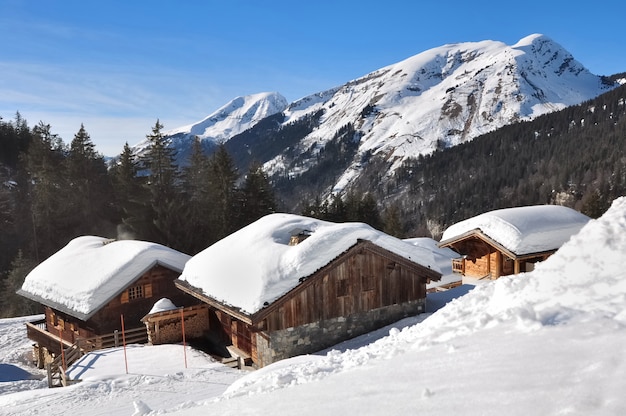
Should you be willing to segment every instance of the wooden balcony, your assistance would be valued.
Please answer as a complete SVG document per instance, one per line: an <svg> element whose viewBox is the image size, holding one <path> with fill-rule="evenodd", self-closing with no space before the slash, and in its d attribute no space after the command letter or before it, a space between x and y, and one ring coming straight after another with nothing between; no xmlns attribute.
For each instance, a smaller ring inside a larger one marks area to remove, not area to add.
<svg viewBox="0 0 626 416"><path fill-rule="evenodd" d="M45 319L26 323L27 333L27 337L41 346L47 348L51 353L60 354L62 344L64 349L72 345L71 342L64 340L62 342L61 338L47 330L47 325Z"/></svg>

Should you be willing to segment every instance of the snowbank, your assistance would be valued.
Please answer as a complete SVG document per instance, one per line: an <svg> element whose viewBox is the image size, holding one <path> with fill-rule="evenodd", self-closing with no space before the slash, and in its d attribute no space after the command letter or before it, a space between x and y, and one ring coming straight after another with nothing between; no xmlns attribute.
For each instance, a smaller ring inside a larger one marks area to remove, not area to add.
<svg viewBox="0 0 626 416"><path fill-rule="evenodd" d="M529 351L515 353L517 347L509 344L518 342L527 349L529 344L539 347L553 343L555 338L563 342L583 330L579 342L594 342L593 346L584 346L579 350L587 352L597 348L593 330L598 332L597 342L603 343L615 333L622 345L626 336L626 270L622 265L626 248L626 198L619 198L602 218L590 222L555 254L530 273L504 277L494 282L476 287L466 295L456 299L420 324L400 330L391 329L389 336L362 348L342 352L331 352L325 357L298 358L267 367L234 383L224 395L228 398L248 396L252 394L277 390L325 379L331 374L344 373L348 370L376 365L377 361L400 357L405 360L422 360L426 358L412 355L431 349L453 353L457 345L483 344L486 336L489 342L482 347L496 350L500 348L508 351L493 351L494 357L481 357L481 360L499 360L504 354L520 362L520 367L536 368L537 364L526 361L525 354L535 360L537 356ZM601 361L604 357L566 357L541 358L546 368L537 371L548 372L571 366L570 360ZM366 378L378 380L379 385L394 383L399 374L377 377L369 373ZM476 367L476 383L488 393L491 380L481 378ZM626 369L626 360L622 357L616 364ZM419 361L418 367L430 368L427 362ZM324 389L319 383L312 388ZM626 382L621 380L620 385L626 387ZM612 378L602 383L613 382Z"/></svg>

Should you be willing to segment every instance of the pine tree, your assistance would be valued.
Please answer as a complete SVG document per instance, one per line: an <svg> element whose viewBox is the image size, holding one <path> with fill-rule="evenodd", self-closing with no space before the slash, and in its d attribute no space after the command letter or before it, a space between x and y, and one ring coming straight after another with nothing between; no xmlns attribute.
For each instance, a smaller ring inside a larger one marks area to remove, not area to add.
<svg viewBox="0 0 626 416"><path fill-rule="evenodd" d="M0 167L0 280L3 271L7 269L10 263L11 258L14 256L17 249L17 231L15 219L15 209L14 192L13 188L1 165Z"/></svg>
<svg viewBox="0 0 626 416"><path fill-rule="evenodd" d="M36 265L34 262L24 257L20 251L12 263L10 272L5 280L0 282L0 318L30 315L41 312L39 305L17 294L16 291L20 289L26 276Z"/></svg>
<svg viewBox="0 0 626 416"><path fill-rule="evenodd" d="M400 238L404 238L404 232L401 219L401 211L399 205L394 203L388 207L383 216L384 224L383 231L388 234Z"/></svg>
<svg viewBox="0 0 626 416"><path fill-rule="evenodd" d="M63 191L68 189L66 172L64 166L65 148L63 142L57 135L52 133L50 125L40 122L33 130L34 135L26 159L27 170L29 175L27 183L31 206L31 211L30 215L33 227L33 251L36 258L44 258L56 251L69 240L68 224L72 219L67 209L66 196Z"/></svg>
<svg viewBox="0 0 626 416"><path fill-rule="evenodd" d="M215 208L211 216L211 221L215 226L214 233L212 240L216 241L228 235L236 230L236 197L237 193L236 186L238 175L236 168L232 159L222 143L216 150L210 159L209 168L211 196L215 203Z"/></svg>
<svg viewBox="0 0 626 416"><path fill-rule="evenodd" d="M209 178L209 159L203 150L200 139L196 137L193 144L188 166L184 169L183 176L183 180L187 213L187 226L185 246L180 248L188 254L194 254L206 248L212 240L210 236L212 235L211 219L214 208L214 202L211 196L211 188Z"/></svg>
<svg viewBox="0 0 626 416"><path fill-rule="evenodd" d="M112 189L103 156L96 152L95 147L83 124L72 140L67 157L65 161L67 169L68 187L65 191L67 196L66 203L73 219L75 234L94 234L101 233L105 227L110 226L113 220L113 203L111 199Z"/></svg>
<svg viewBox="0 0 626 416"><path fill-rule="evenodd" d="M245 178L241 191L240 226L244 226L249 224L268 214L272 213L276 211L276 202L274 192L267 176L259 163L254 162L251 166Z"/></svg>
<svg viewBox="0 0 626 416"><path fill-rule="evenodd" d="M110 173L114 187L115 201L118 208L118 214L121 218L122 223L118 225L117 233L119 238L128 238L143 237L142 233L152 228L152 209L146 202L148 198L148 191L143 185L142 179L138 176L139 162L127 142L126 142L116 164L110 169Z"/></svg>
<svg viewBox="0 0 626 416"><path fill-rule="evenodd" d="M149 202L152 212L152 230L145 230L147 236L153 235L150 240L175 247L179 236L179 229L182 221L181 217L184 216L182 211L183 205L179 197L178 180L178 167L175 160L175 151L169 147L162 132L164 126L157 120L150 134L146 136L149 143L146 155L143 159L144 167L149 171L148 180L146 186L150 193Z"/></svg>

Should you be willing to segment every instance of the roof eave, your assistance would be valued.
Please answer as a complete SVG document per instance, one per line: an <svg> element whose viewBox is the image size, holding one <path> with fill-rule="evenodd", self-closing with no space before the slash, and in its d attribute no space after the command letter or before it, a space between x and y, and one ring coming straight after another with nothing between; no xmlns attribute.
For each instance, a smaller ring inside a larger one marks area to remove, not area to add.
<svg viewBox="0 0 626 416"><path fill-rule="evenodd" d="M76 311L62 304L41 297L33 294L29 292L19 289L16 293L24 297L48 307L64 313L68 315L76 318L82 321L86 321L98 311L93 311L88 314Z"/></svg>
<svg viewBox="0 0 626 416"><path fill-rule="evenodd" d="M487 235L483 233L481 229L477 228L465 232L455 237L442 241L438 243L438 247L443 248L447 247L449 248L460 241L465 240L471 237L475 237L480 239L491 245L512 259L516 259L520 256L509 249Z"/></svg>
<svg viewBox="0 0 626 416"><path fill-rule="evenodd" d="M177 279L174 282L176 287L182 291L213 307L224 311L230 315L248 324L252 324L252 319L250 315L237 308L231 306L219 301L205 294L201 289L194 286L183 280Z"/></svg>

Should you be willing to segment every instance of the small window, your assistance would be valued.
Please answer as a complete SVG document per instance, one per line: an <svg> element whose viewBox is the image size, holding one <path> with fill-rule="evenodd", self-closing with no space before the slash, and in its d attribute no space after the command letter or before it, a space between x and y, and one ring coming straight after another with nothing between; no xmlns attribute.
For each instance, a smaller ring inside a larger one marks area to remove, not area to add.
<svg viewBox="0 0 626 416"><path fill-rule="evenodd" d="M350 288L349 281L348 279L338 279L337 282L336 289L337 293L337 297L349 296L350 292Z"/></svg>
<svg viewBox="0 0 626 416"><path fill-rule="evenodd" d="M153 296L152 289L152 283L147 283L149 284L140 285L129 287L126 291L122 292L120 299L121 303L127 303L135 299L150 298Z"/></svg>
<svg viewBox="0 0 626 416"><path fill-rule="evenodd" d="M131 300L139 298L143 298L143 286L139 285L141 286L138 286L132 287L128 289L128 299Z"/></svg>

